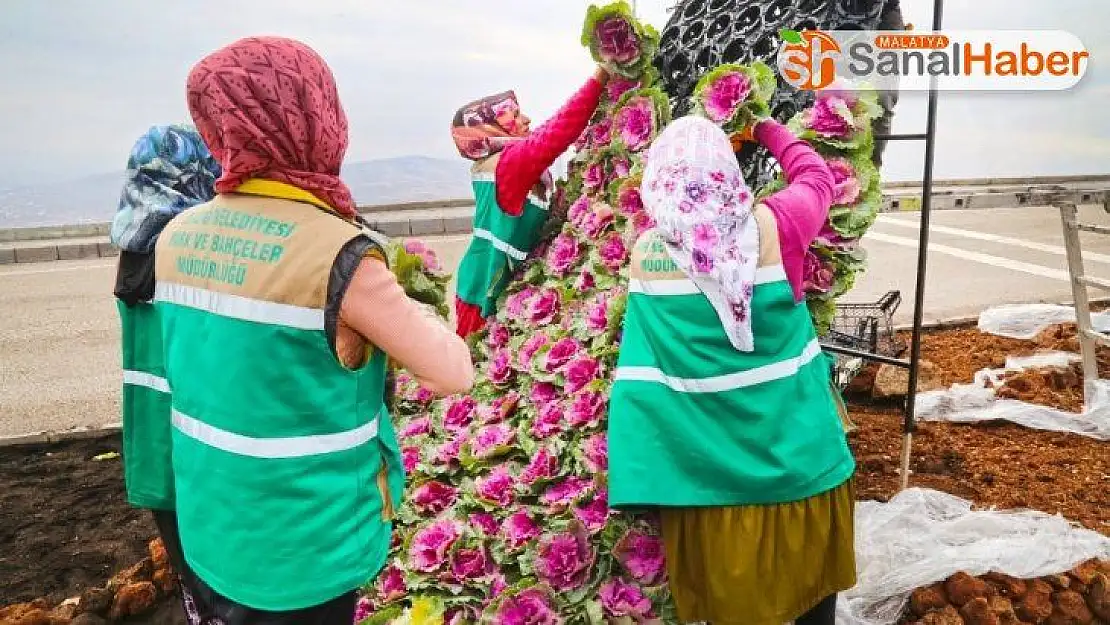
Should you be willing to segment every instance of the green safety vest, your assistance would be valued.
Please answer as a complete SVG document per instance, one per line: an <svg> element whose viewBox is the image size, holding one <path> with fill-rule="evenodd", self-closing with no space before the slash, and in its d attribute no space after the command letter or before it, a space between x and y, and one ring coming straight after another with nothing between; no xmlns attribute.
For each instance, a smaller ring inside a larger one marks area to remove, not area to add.
<svg viewBox="0 0 1110 625"><path fill-rule="evenodd" d="M497 301L512 277L514 270L525 260L537 241L548 214L546 206L536 198L529 196L521 215L514 217L502 211L497 202L493 173L478 171L473 174L472 186L475 197L475 213L472 239L456 273L457 281L456 294L462 301L480 307L483 318L495 314Z"/></svg>
<svg viewBox="0 0 1110 625"><path fill-rule="evenodd" d="M623 338L611 397L609 421L609 500L614 507L665 506L687 507L768 504L800 500L835 488L851 477L855 467L830 386L829 371L805 305L796 303L776 250L774 264L759 267L751 308L754 352L740 352L732 346L712 305L691 280L679 271L655 232L646 233L635 246Z"/></svg>
<svg viewBox="0 0 1110 625"><path fill-rule="evenodd" d="M392 510L400 504L404 475L394 431L383 404L386 355L377 349L363 367L352 371L337 361L324 331L327 286L333 261L343 246L361 233L357 227L311 205L282 199L223 195L174 219L158 239L155 302L161 316L166 357L166 376L172 389L173 458L181 539L188 564L213 590L241 604L268 611L288 611L321 604L367 583L383 567L390 544Z"/></svg>
<svg viewBox="0 0 1110 625"><path fill-rule="evenodd" d="M171 424L169 387L166 380L163 359L161 329L157 311L153 305L142 302L132 306L116 300L121 322L123 384L121 399L123 434L123 465L127 497L130 504L143 509L174 510L174 489L172 467Z"/></svg>

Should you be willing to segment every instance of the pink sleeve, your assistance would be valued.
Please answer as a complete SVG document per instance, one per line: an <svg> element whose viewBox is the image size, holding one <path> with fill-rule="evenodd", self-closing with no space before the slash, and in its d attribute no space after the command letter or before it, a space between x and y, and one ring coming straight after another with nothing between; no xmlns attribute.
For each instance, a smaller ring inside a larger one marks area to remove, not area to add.
<svg viewBox="0 0 1110 625"><path fill-rule="evenodd" d="M469 350L465 342L431 312L407 296L391 271L379 259L367 258L360 263L353 276L341 304L340 315L344 323L397 362L430 391L442 396L468 391L473 384L475 373Z"/></svg>
<svg viewBox="0 0 1110 625"><path fill-rule="evenodd" d="M762 201L774 215L777 225L784 268L793 289L796 301L802 301L803 270L806 251L826 222L833 195L833 178L824 159L805 142L794 136L786 127L774 120L765 120L755 130L755 138L770 151L782 167L789 186Z"/></svg>
<svg viewBox="0 0 1110 625"><path fill-rule="evenodd" d="M495 179L497 201L502 210L511 215L521 215L529 191L540 181L542 175L570 146L583 132L597 107L603 91L603 85L595 78L590 78L553 117L522 140L511 144L503 150L496 168Z"/></svg>

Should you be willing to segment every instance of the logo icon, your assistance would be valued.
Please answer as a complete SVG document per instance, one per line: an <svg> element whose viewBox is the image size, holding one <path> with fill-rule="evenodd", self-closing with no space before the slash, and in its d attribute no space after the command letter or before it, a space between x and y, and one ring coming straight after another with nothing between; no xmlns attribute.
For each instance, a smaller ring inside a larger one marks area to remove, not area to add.
<svg viewBox="0 0 1110 625"><path fill-rule="evenodd" d="M815 30L798 31L783 29L778 33L783 44L778 57L779 72L788 84L802 90L818 90L832 85L836 79L836 63L842 52L840 44L830 35L824 32Z"/></svg>

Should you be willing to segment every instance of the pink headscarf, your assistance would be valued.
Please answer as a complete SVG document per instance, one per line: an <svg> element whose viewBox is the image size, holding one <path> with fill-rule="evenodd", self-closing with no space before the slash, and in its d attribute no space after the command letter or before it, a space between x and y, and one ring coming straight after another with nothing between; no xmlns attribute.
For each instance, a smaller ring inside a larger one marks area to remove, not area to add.
<svg viewBox="0 0 1110 625"><path fill-rule="evenodd" d="M729 139L720 128L705 118L690 116L672 122L652 144L641 186L644 204L675 263L697 286L713 306L733 346L740 351L749 352L754 349L750 311L758 265L759 247L758 225L752 215L753 197L743 178Z"/></svg>
<svg viewBox="0 0 1110 625"><path fill-rule="evenodd" d="M511 126L511 122L521 110L515 92L507 91L474 101L463 106L456 113L452 122L452 137L460 154L465 158L476 161L484 159L498 152L513 139L521 136L519 129Z"/></svg>
<svg viewBox="0 0 1110 625"><path fill-rule="evenodd" d="M347 218L353 218L357 213L350 190L338 175L348 144L348 124L331 71L322 58L304 43L280 37L253 37L237 41L205 57L191 71L187 80L188 107L198 130L222 168L223 173L216 183L216 191L223 193L233 192L245 181L255 178L284 182L309 192Z"/></svg>

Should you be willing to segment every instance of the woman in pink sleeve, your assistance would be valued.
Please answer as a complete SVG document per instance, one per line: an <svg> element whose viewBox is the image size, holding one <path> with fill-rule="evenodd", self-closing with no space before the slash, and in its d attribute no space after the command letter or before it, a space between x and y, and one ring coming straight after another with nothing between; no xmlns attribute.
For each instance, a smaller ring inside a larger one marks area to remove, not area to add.
<svg viewBox="0 0 1110 625"><path fill-rule="evenodd" d="M753 135L780 160L790 185L783 191L758 203L746 185L725 132L704 118L685 117L669 125L652 145L640 188L646 209L657 224L634 245L622 341L609 408L609 504L616 509L654 508L659 513L671 589L681 622L740 623L747 625L835 625L836 594L855 585L853 461L830 383L830 373L801 293L801 256L823 223L831 201L832 177L822 158L774 120L760 123Z"/></svg>
<svg viewBox="0 0 1110 625"><path fill-rule="evenodd" d="M598 105L608 74L601 67L549 121L533 132L528 117L522 113L515 94L509 91L472 102L457 110L452 125L452 137L460 154L473 162L472 183L476 203L472 241L459 266L456 305L458 335L465 337L482 328L486 319L495 313L496 303L517 265L527 258L547 217L547 203L552 187L552 177L547 170L582 133Z"/></svg>

